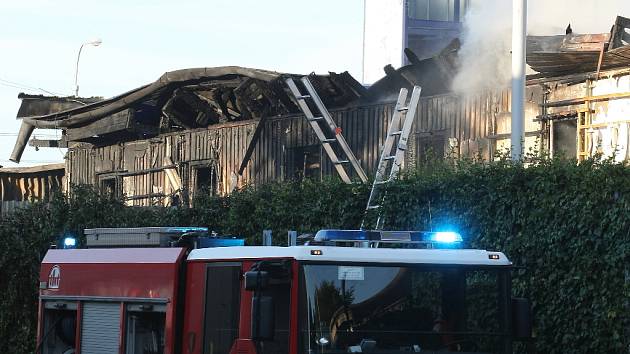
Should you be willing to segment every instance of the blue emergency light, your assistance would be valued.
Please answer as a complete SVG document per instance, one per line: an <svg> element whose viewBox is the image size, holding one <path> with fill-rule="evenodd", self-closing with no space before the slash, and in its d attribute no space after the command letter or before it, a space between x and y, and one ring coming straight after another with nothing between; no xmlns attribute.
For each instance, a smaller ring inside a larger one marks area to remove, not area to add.
<svg viewBox="0 0 630 354"><path fill-rule="evenodd" d="M64 248L72 248L76 247L77 242L76 238L72 237L65 237L63 241L63 244Z"/></svg>
<svg viewBox="0 0 630 354"><path fill-rule="evenodd" d="M317 242L328 243L347 242L354 243L358 242L379 243L398 243L402 244L406 243L415 244L434 244L446 246L455 246L463 242L461 235L455 232L444 232L408 231L389 231L367 230L319 230L315 236L314 241Z"/></svg>
<svg viewBox="0 0 630 354"><path fill-rule="evenodd" d="M57 242L57 247L63 249L74 249L78 247L79 241L74 235L67 233L60 237L58 243Z"/></svg>
<svg viewBox="0 0 630 354"><path fill-rule="evenodd" d="M435 233L430 233L429 239L430 238L432 242L442 243L458 243L463 241L461 235L455 232L433 232Z"/></svg>

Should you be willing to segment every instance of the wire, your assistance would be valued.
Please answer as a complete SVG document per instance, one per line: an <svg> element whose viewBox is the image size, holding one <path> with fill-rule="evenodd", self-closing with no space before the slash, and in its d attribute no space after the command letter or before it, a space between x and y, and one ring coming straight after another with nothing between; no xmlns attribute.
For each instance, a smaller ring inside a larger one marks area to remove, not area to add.
<svg viewBox="0 0 630 354"><path fill-rule="evenodd" d="M27 90L34 90L44 92L52 95L59 96L66 96L63 94L52 91L46 90L42 88L38 88L25 84L13 81L0 78L0 84L10 87Z"/></svg>
<svg viewBox="0 0 630 354"><path fill-rule="evenodd" d="M55 138L59 139L60 138L58 135L52 134L36 134L38 133L31 135L35 138ZM0 137L16 137L20 135L17 133L0 133Z"/></svg>
<svg viewBox="0 0 630 354"><path fill-rule="evenodd" d="M41 164L49 164L62 163L65 161L61 160L20 160L20 163L24 163ZM0 160L1 163L14 163L14 161L6 160ZM2 166L5 167L11 167L9 166Z"/></svg>

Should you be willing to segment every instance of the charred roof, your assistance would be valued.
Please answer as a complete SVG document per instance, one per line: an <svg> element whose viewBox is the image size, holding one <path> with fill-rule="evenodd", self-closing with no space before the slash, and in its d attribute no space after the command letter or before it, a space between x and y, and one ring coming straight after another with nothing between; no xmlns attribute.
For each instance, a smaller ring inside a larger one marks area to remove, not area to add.
<svg viewBox="0 0 630 354"><path fill-rule="evenodd" d="M527 62L532 69L540 73L545 77L550 77L620 68L630 66L630 19L618 16L610 33L594 34L575 34L569 27L564 35L548 36L527 36Z"/></svg>

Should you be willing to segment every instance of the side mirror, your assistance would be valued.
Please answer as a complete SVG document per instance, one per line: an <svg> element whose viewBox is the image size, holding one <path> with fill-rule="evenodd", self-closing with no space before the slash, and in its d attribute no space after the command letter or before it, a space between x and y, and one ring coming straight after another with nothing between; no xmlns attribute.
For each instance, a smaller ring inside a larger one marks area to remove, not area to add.
<svg viewBox="0 0 630 354"><path fill-rule="evenodd" d="M532 336L533 319L530 300L525 298L512 298L512 316L513 322L512 326L514 338L522 340L530 339Z"/></svg>
<svg viewBox="0 0 630 354"><path fill-rule="evenodd" d="M260 341L269 341L273 340L275 331L274 304L273 297L269 296L257 295L252 298L252 339Z"/></svg>
<svg viewBox="0 0 630 354"><path fill-rule="evenodd" d="M246 272L244 276L245 290L252 291L260 290L264 290L268 286L269 280L269 273L266 271L259 271L255 270Z"/></svg>

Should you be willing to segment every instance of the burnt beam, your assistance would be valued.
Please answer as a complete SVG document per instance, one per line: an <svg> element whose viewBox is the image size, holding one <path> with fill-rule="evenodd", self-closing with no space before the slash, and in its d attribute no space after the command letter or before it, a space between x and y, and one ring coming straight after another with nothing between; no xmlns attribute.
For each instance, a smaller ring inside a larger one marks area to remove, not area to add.
<svg viewBox="0 0 630 354"><path fill-rule="evenodd" d="M38 139L34 138L29 141L29 146L31 146L37 148L67 148L68 144L66 140L65 139L55 140L46 140Z"/></svg>
<svg viewBox="0 0 630 354"><path fill-rule="evenodd" d="M80 141L103 135L120 132L131 132L135 131L135 126L134 111L131 109L126 109L92 122L83 126L68 128L66 130L66 136L68 141Z"/></svg>

